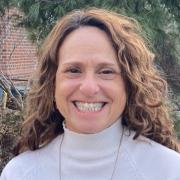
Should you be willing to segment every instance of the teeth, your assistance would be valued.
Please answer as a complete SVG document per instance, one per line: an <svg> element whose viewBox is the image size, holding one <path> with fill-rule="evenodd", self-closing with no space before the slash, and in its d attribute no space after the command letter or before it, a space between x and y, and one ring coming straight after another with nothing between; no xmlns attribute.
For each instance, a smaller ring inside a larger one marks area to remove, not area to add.
<svg viewBox="0 0 180 180"><path fill-rule="evenodd" d="M83 112L88 111L92 111L93 112L101 110L101 108L102 108L104 103L89 103L75 102L76 106L80 111L85 111Z"/></svg>

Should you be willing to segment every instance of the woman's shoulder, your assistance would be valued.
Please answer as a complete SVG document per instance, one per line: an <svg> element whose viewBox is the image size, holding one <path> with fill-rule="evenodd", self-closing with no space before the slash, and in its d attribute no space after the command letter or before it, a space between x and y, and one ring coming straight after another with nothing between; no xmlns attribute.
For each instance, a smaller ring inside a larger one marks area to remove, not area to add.
<svg viewBox="0 0 180 180"><path fill-rule="evenodd" d="M124 141L126 141L125 144L124 148L126 152L129 156L134 165L147 177L152 177L152 179L157 179L162 180L160 179L165 179L169 180L170 179L175 180L173 179L179 178L180 180L180 170L179 172L180 166L180 153L177 152L169 148L154 141L143 136L141 136L138 138L134 140L133 137L135 133L131 132L130 134L127 133L123 136L125 137Z"/></svg>
<svg viewBox="0 0 180 180"><path fill-rule="evenodd" d="M11 180L9 179L13 176L14 179L17 180L21 180L22 177L22 180L26 173L36 167L34 166L36 161L37 161L38 156L36 152L37 151L27 151L17 156L10 160L3 170L1 176L2 180Z"/></svg>
<svg viewBox="0 0 180 180"><path fill-rule="evenodd" d="M1 175L1 179L4 180L9 180L13 177L14 180L20 180L28 174L38 173L38 169L45 163L51 163L51 161L55 161L57 157L56 157L59 145L58 147L58 145L60 141L61 136L57 136L57 137L50 142L50 143L43 147L34 151L31 151L29 150L22 153L10 160L3 170Z"/></svg>
<svg viewBox="0 0 180 180"><path fill-rule="evenodd" d="M177 152L163 145L148 138L143 136L139 136L138 138L134 139L135 132L133 131L125 130L123 138L124 140L129 145L127 146L133 147L133 153L136 150L146 154L148 152L150 154L152 153L154 155L159 155L159 157L163 156L167 157L167 159L173 160L174 158L179 161L180 161L180 153Z"/></svg>

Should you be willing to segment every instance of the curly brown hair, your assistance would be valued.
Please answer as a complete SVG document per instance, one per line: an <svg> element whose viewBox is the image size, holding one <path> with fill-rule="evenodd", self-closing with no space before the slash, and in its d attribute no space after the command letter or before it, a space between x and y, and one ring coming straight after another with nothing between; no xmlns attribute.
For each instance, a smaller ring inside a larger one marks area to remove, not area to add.
<svg viewBox="0 0 180 180"><path fill-rule="evenodd" d="M26 106L26 119L22 126L22 135L15 149L15 154L18 154L28 149L35 150L47 144L59 134L63 133L62 123L64 119L60 112L57 109L54 100L55 78L58 65L58 52L61 45L67 35L76 29L82 26L93 26L105 31L112 42L112 44L117 53L118 61L126 87L127 95L127 103L124 111L122 115L122 124L130 130L134 130L136 132L134 138L135 139L140 135L145 136L178 152L180 151L179 145L175 135L173 124L169 116L169 109L167 105L167 86L166 82L161 76L154 64L154 54L150 51L147 43L142 36L142 33L138 24L134 19L105 10L93 8L87 8L89 9L77 10L72 12L60 19L50 33L41 49L40 55L40 59L36 75L34 79L33 84L28 96Z"/></svg>

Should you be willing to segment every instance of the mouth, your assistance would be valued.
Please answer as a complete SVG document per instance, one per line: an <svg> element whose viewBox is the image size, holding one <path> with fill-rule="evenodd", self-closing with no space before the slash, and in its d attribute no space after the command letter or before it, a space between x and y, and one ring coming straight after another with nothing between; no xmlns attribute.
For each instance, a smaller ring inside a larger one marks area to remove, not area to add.
<svg viewBox="0 0 180 180"><path fill-rule="evenodd" d="M108 103L106 102L93 102L93 103L78 101L73 101L74 106L80 111L83 112L96 112L101 111L103 107Z"/></svg>

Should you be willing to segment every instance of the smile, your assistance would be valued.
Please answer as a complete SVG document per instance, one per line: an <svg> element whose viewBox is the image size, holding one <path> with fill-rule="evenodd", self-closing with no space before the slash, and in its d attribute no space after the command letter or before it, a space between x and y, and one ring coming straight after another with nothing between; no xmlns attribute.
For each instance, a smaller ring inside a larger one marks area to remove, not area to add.
<svg viewBox="0 0 180 180"><path fill-rule="evenodd" d="M95 112L99 111L103 108L106 103L104 102L92 103L84 102L74 101L73 104L77 107L75 108L79 108L77 109L83 112Z"/></svg>

